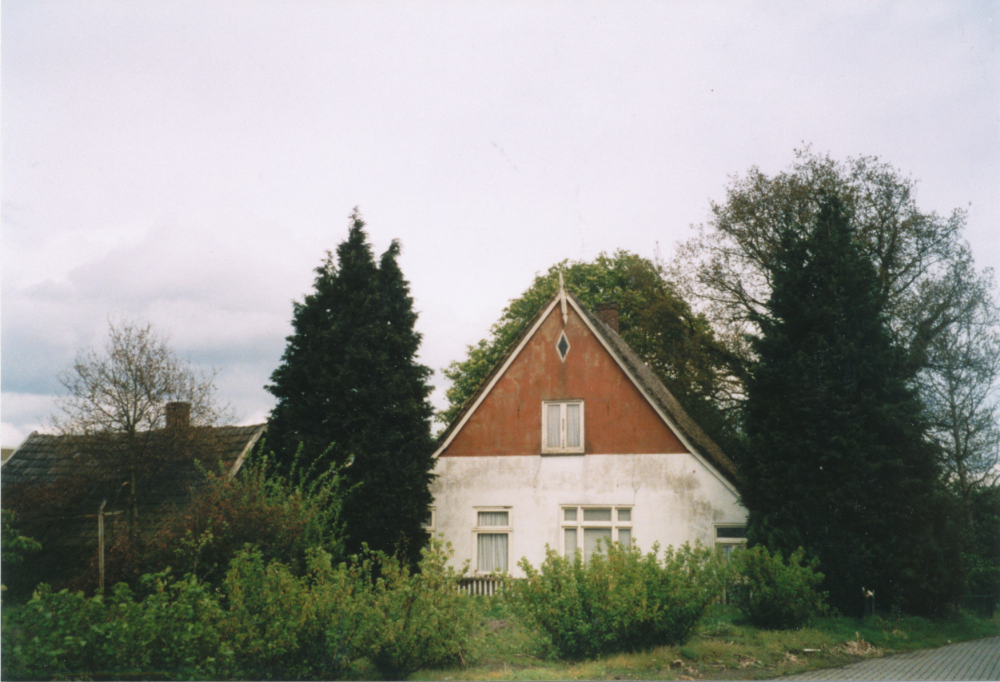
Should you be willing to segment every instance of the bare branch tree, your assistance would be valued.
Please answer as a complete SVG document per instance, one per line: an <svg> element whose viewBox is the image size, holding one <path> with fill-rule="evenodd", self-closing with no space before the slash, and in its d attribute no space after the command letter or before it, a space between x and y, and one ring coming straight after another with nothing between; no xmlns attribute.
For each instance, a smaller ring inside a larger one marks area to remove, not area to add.
<svg viewBox="0 0 1000 682"><path fill-rule="evenodd" d="M188 363L179 359L163 337L147 322L109 320L108 338L103 353L90 349L80 352L71 368L58 377L68 393L57 402L61 414L53 416L53 424L68 448L90 460L93 476L86 486L113 504L125 503L130 529L134 527L143 494L159 476L179 463L198 457L209 460L214 447L209 436L213 430L201 428L231 421L230 409L215 404L215 372L199 372Z"/></svg>

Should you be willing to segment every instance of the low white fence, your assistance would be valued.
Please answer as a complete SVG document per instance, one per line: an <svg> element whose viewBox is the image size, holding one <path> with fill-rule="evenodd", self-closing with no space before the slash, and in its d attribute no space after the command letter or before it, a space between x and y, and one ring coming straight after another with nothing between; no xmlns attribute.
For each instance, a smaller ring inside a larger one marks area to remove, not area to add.
<svg viewBox="0 0 1000 682"><path fill-rule="evenodd" d="M503 582L501 579L491 576L465 577L459 581L458 588L463 593L476 596L493 596L498 592Z"/></svg>

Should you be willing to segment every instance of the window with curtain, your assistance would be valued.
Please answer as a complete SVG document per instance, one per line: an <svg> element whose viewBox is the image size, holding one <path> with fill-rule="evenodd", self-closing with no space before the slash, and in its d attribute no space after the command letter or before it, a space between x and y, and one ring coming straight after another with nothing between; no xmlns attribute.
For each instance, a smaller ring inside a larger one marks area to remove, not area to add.
<svg viewBox="0 0 1000 682"><path fill-rule="evenodd" d="M511 527L509 511L500 509L486 509L477 511L477 521L475 529L477 558L476 571L482 573L489 573L495 571L505 572L509 570L509 538Z"/></svg>
<svg viewBox="0 0 1000 682"><path fill-rule="evenodd" d="M542 453L584 453L584 404L581 399L571 401L543 401L542 427Z"/></svg>
<svg viewBox="0 0 1000 682"><path fill-rule="evenodd" d="M626 547L631 546L632 536L632 507L598 506L565 506L561 507L563 555L572 558L578 549L582 551L584 561L588 561L600 545L605 552L610 542L617 542Z"/></svg>

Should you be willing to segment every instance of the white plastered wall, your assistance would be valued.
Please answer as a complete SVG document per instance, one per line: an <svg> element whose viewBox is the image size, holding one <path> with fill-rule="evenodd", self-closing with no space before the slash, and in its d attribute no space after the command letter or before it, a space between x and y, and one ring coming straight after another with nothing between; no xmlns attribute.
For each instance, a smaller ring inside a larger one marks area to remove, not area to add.
<svg viewBox="0 0 1000 682"><path fill-rule="evenodd" d="M455 551L453 562L460 567L468 559L473 573L476 569L475 525L477 508L508 508L510 513L509 570L516 577L524 577L517 563L523 556L536 567L544 560L546 544L560 552L561 506L569 505L632 506L632 540L645 552L657 541L661 547L699 541L709 546L715 542L715 526L746 523L746 512L732 487L694 456L683 454L439 457L435 471L437 477L431 487L434 495L434 533L452 544Z"/></svg>

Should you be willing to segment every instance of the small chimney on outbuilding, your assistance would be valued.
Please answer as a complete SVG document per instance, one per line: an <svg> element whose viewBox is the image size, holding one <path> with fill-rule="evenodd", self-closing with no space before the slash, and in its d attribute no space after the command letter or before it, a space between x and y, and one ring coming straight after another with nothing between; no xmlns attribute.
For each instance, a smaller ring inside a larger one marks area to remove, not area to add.
<svg viewBox="0 0 1000 682"><path fill-rule="evenodd" d="M600 303L594 308L595 315L615 332L618 333L619 329L619 304L615 302Z"/></svg>
<svg viewBox="0 0 1000 682"><path fill-rule="evenodd" d="M191 403L187 402L170 402L166 404L166 427L169 429L179 429L188 427L190 424Z"/></svg>

